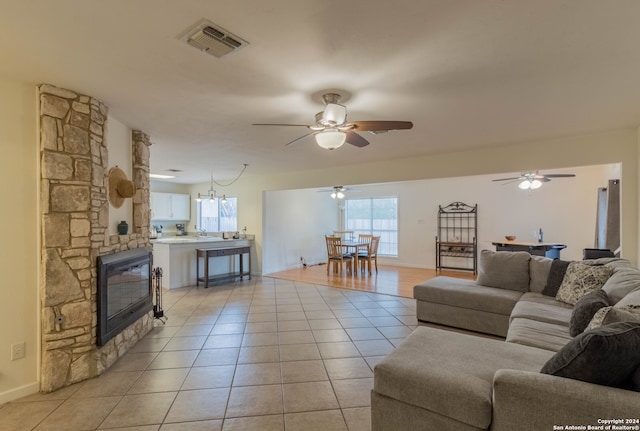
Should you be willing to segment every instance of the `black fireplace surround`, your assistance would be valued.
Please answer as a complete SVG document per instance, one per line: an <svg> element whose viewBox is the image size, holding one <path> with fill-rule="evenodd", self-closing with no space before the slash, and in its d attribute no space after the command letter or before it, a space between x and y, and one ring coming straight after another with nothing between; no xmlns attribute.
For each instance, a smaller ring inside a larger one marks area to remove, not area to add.
<svg viewBox="0 0 640 431"><path fill-rule="evenodd" d="M98 314L97 337L97 345L102 346L108 341L145 314L152 310L152 265L153 261L151 247L145 247L102 256L98 257L97 265L98 275L98 293L97 310Z"/></svg>

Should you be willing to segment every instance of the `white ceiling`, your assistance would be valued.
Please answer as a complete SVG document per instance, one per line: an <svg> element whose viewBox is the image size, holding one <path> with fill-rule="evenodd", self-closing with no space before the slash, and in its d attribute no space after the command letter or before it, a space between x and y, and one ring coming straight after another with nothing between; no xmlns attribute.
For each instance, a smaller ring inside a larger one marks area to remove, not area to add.
<svg viewBox="0 0 640 431"><path fill-rule="evenodd" d="M45 82L97 97L109 106L111 115L128 125L152 135L152 172L180 169L176 183L207 182L212 171L216 180L234 177L245 162L250 165L246 174L266 174L462 150L469 148L629 127L640 125L640 1L636 0L351 0L179 0L0 0L0 74L37 83ZM286 148L283 144L308 132L305 128L251 126L254 122L311 124L315 113L323 109L317 93L332 87L352 94L346 102L350 120L410 120L414 129L379 135L364 134L372 144L361 149L346 145L332 152L320 149L310 137ZM205 17L249 42L248 46L219 60L181 42L179 35Z"/></svg>

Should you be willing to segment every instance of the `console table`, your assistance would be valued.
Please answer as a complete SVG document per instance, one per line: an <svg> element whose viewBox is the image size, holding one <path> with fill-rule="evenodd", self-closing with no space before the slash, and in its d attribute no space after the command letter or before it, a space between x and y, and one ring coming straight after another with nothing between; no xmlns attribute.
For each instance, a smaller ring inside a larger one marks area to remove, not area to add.
<svg viewBox="0 0 640 431"><path fill-rule="evenodd" d="M559 259L561 250L567 247L566 245L557 243L520 242L506 241L497 241L491 243L496 247L496 251L526 251L533 255L545 256L554 259Z"/></svg>
<svg viewBox="0 0 640 431"><path fill-rule="evenodd" d="M241 246L237 247L196 249L196 276L197 274L196 286L199 286L199 282L203 282L205 288L209 288L209 282L233 279L239 276L241 280L247 275L251 280L251 255L249 246ZM229 257L239 255L239 271L222 274L218 274L214 276L210 276L209 271L209 259L217 257ZM202 278L200 275L200 258L204 259L204 269ZM248 267L245 272L244 265L244 254L248 254Z"/></svg>

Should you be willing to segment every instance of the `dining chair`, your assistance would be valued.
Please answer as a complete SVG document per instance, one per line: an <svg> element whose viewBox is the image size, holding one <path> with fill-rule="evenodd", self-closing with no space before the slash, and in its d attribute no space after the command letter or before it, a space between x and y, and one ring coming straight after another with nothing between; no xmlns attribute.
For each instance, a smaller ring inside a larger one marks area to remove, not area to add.
<svg viewBox="0 0 640 431"><path fill-rule="evenodd" d="M369 245L367 252L360 252L358 255L358 261L360 262L361 270L363 272L365 268L365 264L367 265L369 274L372 275L372 260L375 265L376 274L378 272L377 261L377 252L380 239L380 236L372 236Z"/></svg>
<svg viewBox="0 0 640 431"><path fill-rule="evenodd" d="M358 234L358 241L361 242L366 242L370 243L373 236L373 234Z"/></svg>
<svg viewBox="0 0 640 431"><path fill-rule="evenodd" d="M333 236L341 237L344 241L349 241L353 240L354 232L353 230L345 230L341 231L335 230L333 232Z"/></svg>
<svg viewBox="0 0 640 431"><path fill-rule="evenodd" d="M328 258L327 265L327 274L329 274L329 268L332 264L334 272L338 272L338 265L340 269L340 273L342 274L343 264L346 264L347 270L348 273L352 273L352 267L353 257L349 254L345 254L342 245L342 240L340 237L330 236L325 236L326 240Z"/></svg>

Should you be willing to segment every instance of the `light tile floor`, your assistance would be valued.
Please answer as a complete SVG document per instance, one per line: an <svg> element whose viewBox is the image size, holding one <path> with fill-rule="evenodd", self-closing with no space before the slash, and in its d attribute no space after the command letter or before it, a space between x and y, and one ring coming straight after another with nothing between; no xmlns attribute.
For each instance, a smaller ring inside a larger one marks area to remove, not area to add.
<svg viewBox="0 0 640 431"><path fill-rule="evenodd" d="M255 277L251 280L207 288L187 288L164 291L164 308L168 319L165 325L160 324L102 376L47 394L32 395L0 407L0 430L70 431L91 430L166 431L223 431L370 430L370 392L373 382L372 368L416 327L415 301L411 299L276 279Z"/></svg>

